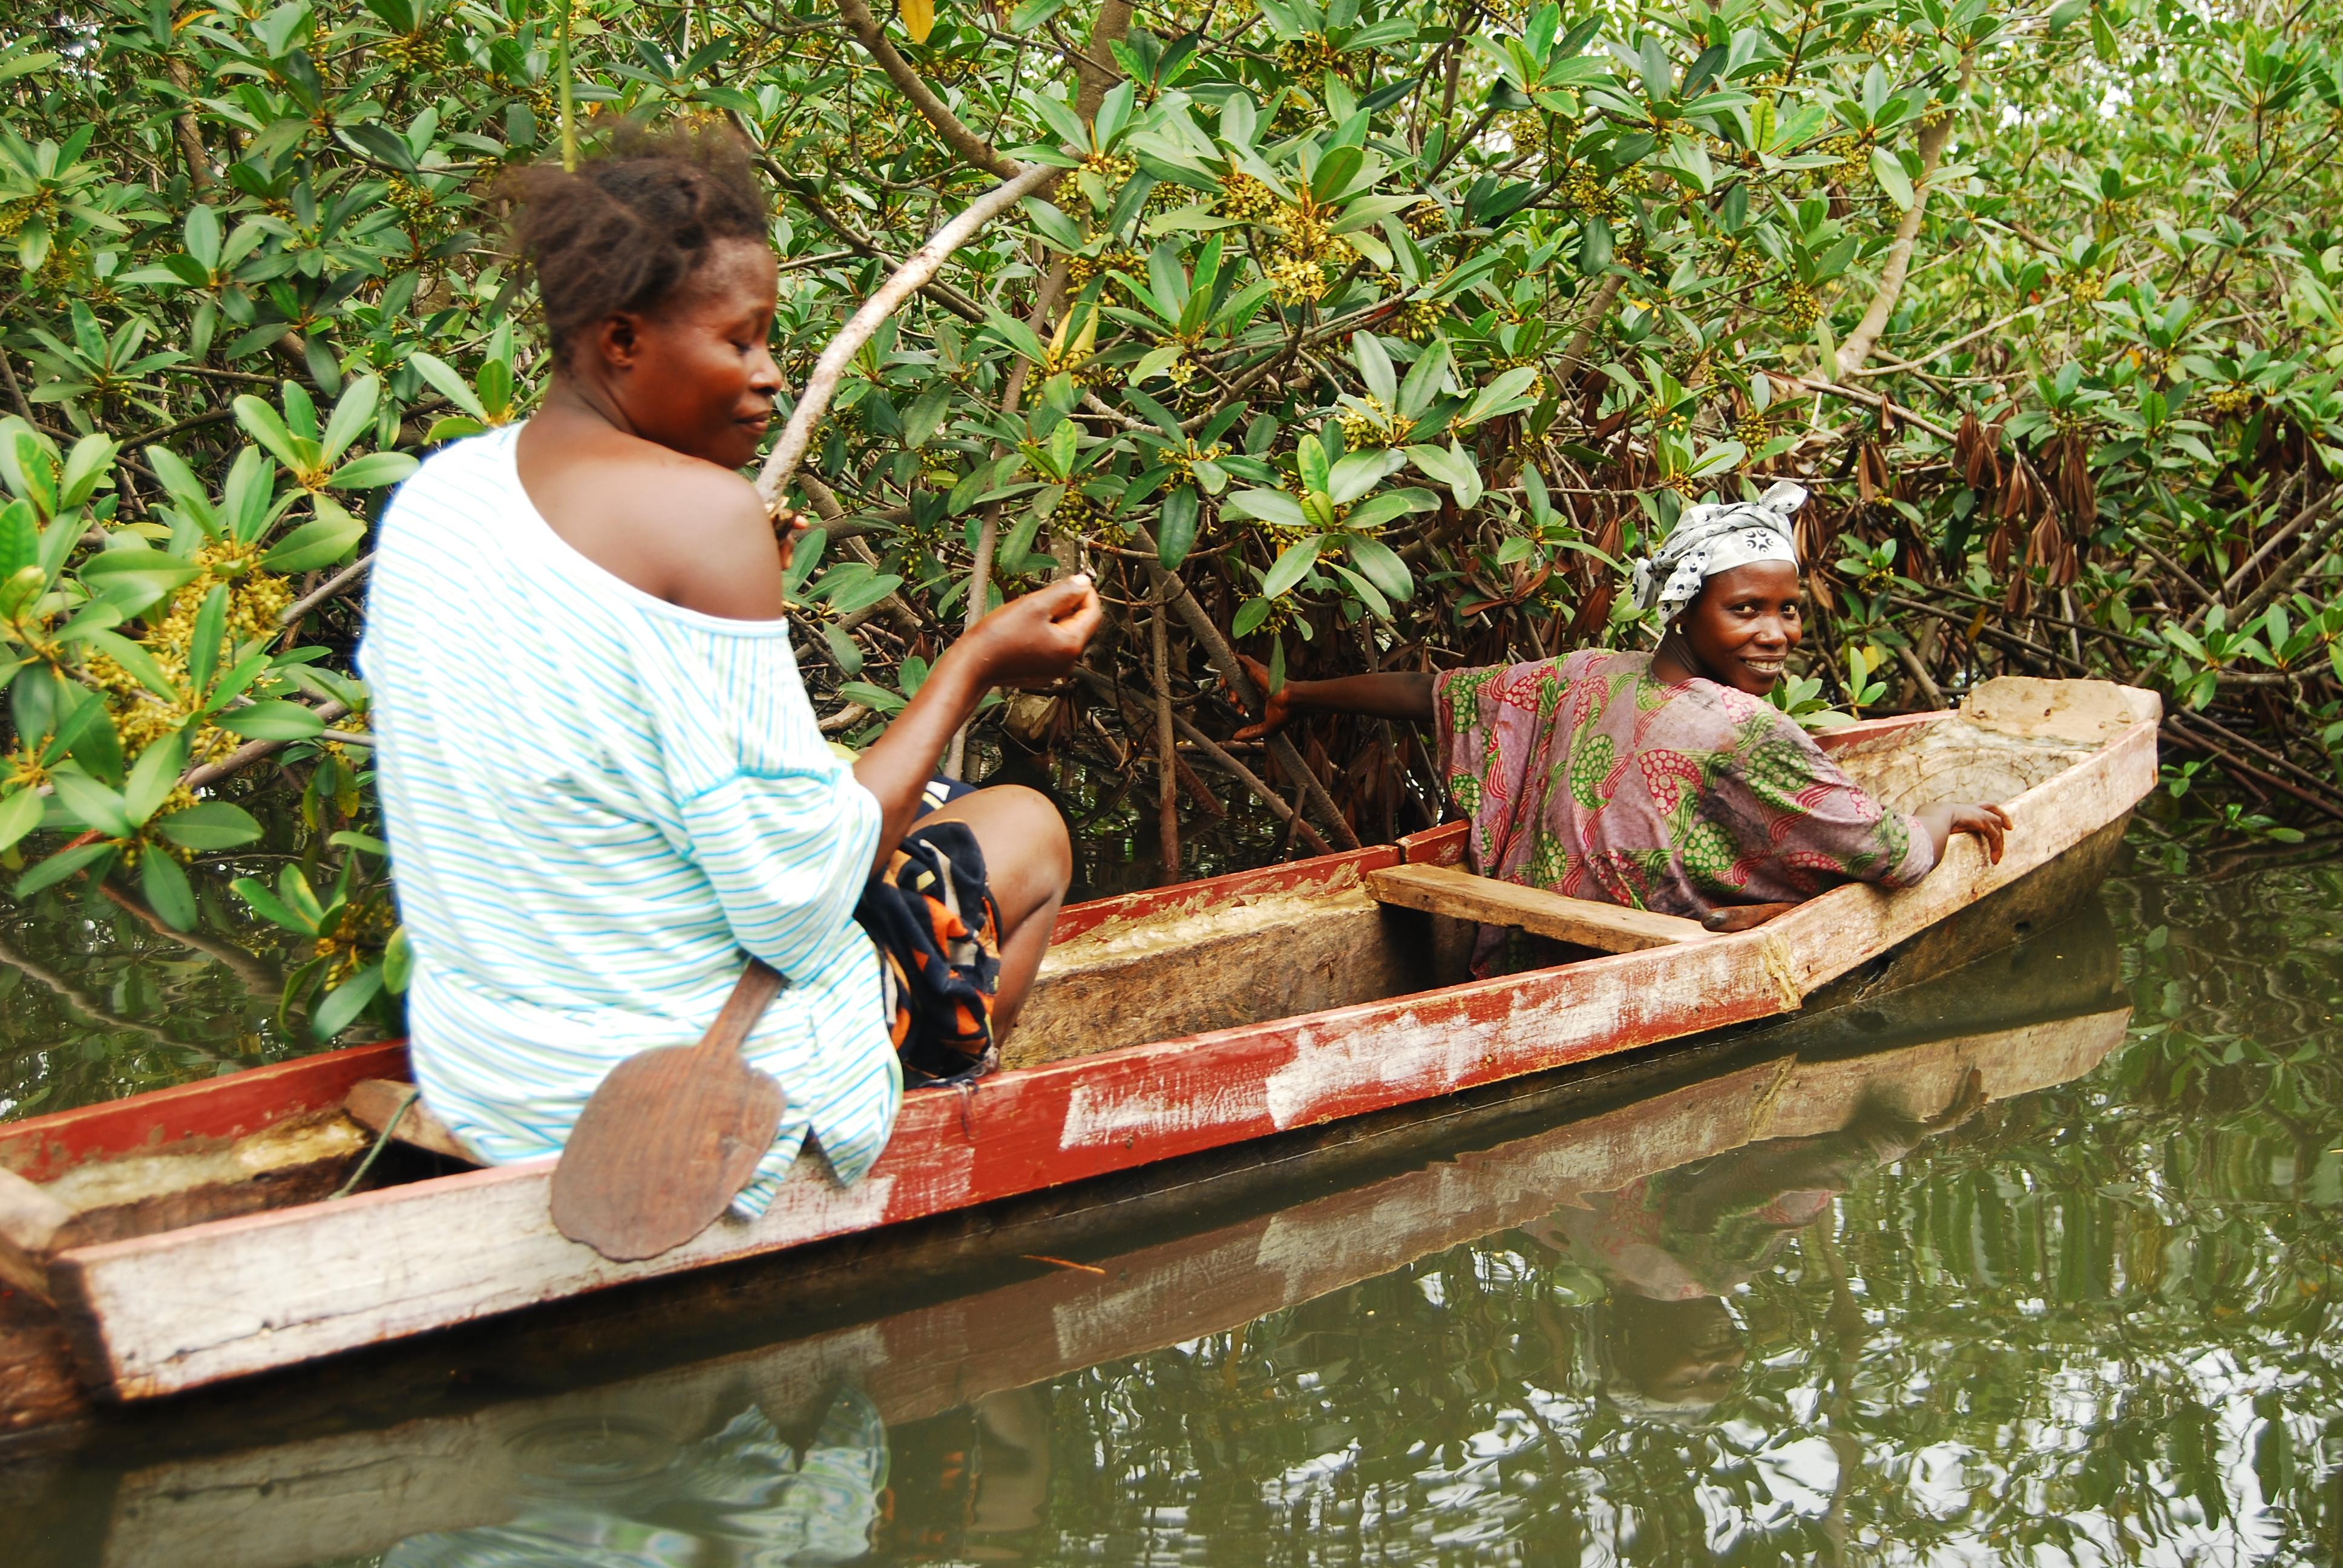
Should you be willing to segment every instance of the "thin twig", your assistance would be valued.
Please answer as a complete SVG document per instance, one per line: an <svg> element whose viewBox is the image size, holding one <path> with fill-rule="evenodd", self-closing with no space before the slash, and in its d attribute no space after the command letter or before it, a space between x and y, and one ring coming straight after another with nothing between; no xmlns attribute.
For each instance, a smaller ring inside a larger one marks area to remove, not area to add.
<svg viewBox="0 0 2343 1568"><path fill-rule="evenodd" d="M1292 807L1264 780L1174 709L1173 722L1180 734L1242 784L1283 823L1295 819ZM1118 698L1113 683L1095 671L1080 667L1074 671L1079 678L1111 702ZM1297 823L1298 831L1322 853L1332 852L1332 846L1304 819Z"/></svg>
<svg viewBox="0 0 2343 1568"><path fill-rule="evenodd" d="M1841 397L1867 407L1885 410L1899 420L1926 431L1949 443L1958 440L1956 433L1924 417L1909 408L1885 397L1842 386L1825 380L1784 377L1789 384L1809 393Z"/></svg>
<svg viewBox="0 0 2343 1568"><path fill-rule="evenodd" d="M838 9L848 26L889 77L934 128L940 136L964 162L1007 180L1023 176L1019 165L1002 155L958 118L886 37L883 28L863 0L838 0Z"/></svg>
<svg viewBox="0 0 2343 1568"><path fill-rule="evenodd" d="M369 552L280 613L277 623L281 627L290 627L322 604L338 596L367 575L376 556Z"/></svg>
<svg viewBox="0 0 2343 1568"><path fill-rule="evenodd" d="M1233 649L1184 582L1152 561L1143 562L1152 588L1161 594L1166 581L1177 587L1172 608L1203 648L1213 670L1244 703L1249 713L1259 714L1262 699ZM1272 757L1301 783L1313 808L1345 849L1358 849L1361 843L1331 795L1288 739L1277 734L1268 739ZM1131 538L1140 548L1153 553L1159 547L1145 527L1134 526Z"/></svg>
<svg viewBox="0 0 2343 1568"><path fill-rule="evenodd" d="M807 452L813 428L826 411L847 366L881 324L908 297L929 279L950 254L996 216L1055 179L1062 171L1037 165L1022 171L972 204L930 237L856 313L826 348L809 377L796 407L760 474L757 486L769 508L778 508L781 493Z"/></svg>
<svg viewBox="0 0 2343 1568"><path fill-rule="evenodd" d="M1168 626L1171 611L1165 597L1159 593L1150 621L1159 779L1159 829L1161 861L1168 879L1178 881L1181 872L1173 714L1169 691Z"/></svg>
<svg viewBox="0 0 2343 1568"><path fill-rule="evenodd" d="M180 776L180 787L194 790L208 788L291 743L284 739L255 739L214 762L189 769ZM313 710L322 721L328 723L350 711L347 704L329 700ZM323 736L310 739L329 739Z"/></svg>

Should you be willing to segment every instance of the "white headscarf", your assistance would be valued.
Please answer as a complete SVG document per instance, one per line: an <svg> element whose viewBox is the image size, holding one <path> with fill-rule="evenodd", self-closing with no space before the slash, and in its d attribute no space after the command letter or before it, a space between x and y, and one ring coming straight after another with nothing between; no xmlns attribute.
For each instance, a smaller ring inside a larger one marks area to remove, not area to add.
<svg viewBox="0 0 2343 1568"><path fill-rule="evenodd" d="M1633 585L1636 608L1644 612L1657 606L1669 619L1692 600L1706 578L1753 562L1776 560L1799 565L1791 518L1807 498L1807 490L1794 482L1783 481L1771 486L1757 501L1699 505L1685 510L1664 543L1634 563Z"/></svg>

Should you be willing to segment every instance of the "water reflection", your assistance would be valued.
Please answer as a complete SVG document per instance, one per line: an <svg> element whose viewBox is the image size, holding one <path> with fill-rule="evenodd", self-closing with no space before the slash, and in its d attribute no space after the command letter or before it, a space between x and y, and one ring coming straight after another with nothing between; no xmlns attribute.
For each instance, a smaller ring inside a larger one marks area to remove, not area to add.
<svg viewBox="0 0 2343 1568"><path fill-rule="evenodd" d="M2111 884L2105 918L2062 926L1956 980L1770 1030L1655 1093L1541 1112L1341 1180L1302 1178L1239 1215L1004 1284L899 1311L594 1387L591 1358L532 1396L410 1406L387 1396L271 1438L208 1439L145 1460L105 1433L46 1511L84 1525L78 1546L35 1535L36 1562L188 1568L367 1564L970 1563L1458 1563L2333 1562L2343 1559L2343 1374L2331 1303L2343 1184L2343 1081L2332 1047L2343 972L2343 877L2284 866L2222 882L2152 870Z"/></svg>
<svg viewBox="0 0 2343 1568"><path fill-rule="evenodd" d="M1608 1402L1632 1415L1683 1420L1707 1415L1734 1389L1747 1354L1744 1327L1725 1301L1770 1269L1795 1233L1825 1219L1837 1199L1867 1174L1905 1158L1925 1140L1965 1126L1986 1103L1983 1071L1971 1069L1943 1111L1921 1121L1908 1120L1883 1103L1863 1102L1846 1127L1816 1136L1766 1140L1710 1160L1699 1160L1563 1207L1521 1230L1554 1251L1564 1267L1574 1263L1601 1277L1608 1291L1592 1322L1596 1374Z"/></svg>
<svg viewBox="0 0 2343 1568"><path fill-rule="evenodd" d="M518 1434L511 1444L517 1481L506 1523L418 1535L399 1543L381 1559L385 1568L696 1568L717 1563L759 1568L853 1562L868 1554L890 1461L884 1422L869 1399L850 1389L838 1394L802 1448L786 1441L763 1412L751 1403L715 1432L677 1448L656 1423L612 1418L552 1422Z"/></svg>

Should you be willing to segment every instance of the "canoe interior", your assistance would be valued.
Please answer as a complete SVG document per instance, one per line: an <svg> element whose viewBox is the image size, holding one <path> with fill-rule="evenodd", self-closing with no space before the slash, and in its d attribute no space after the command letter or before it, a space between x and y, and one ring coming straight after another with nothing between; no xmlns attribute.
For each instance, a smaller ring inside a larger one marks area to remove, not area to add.
<svg viewBox="0 0 2343 1568"><path fill-rule="evenodd" d="M1068 1061L1141 1045L1433 990L1463 982L1474 930L1466 922L1379 904L1365 891L1365 873L1402 863L1460 864L1464 859L1463 824L1451 824L1404 840L1069 908L1018 1030L1003 1044L1006 1069ZM339 1187L374 1140L338 1107L357 1081L407 1076L400 1044L361 1046L122 1101L0 1126L0 1166L40 1185L75 1212L56 1250L317 1201ZM2153 698L2107 683L2004 678L1980 685L1958 712L1902 716L1852 726L1819 738L1847 770L1895 808L1908 810L1939 799L2007 799L2055 776L2153 713ZM451 1163L402 1147L376 1162L368 1185L396 1184L449 1173Z"/></svg>

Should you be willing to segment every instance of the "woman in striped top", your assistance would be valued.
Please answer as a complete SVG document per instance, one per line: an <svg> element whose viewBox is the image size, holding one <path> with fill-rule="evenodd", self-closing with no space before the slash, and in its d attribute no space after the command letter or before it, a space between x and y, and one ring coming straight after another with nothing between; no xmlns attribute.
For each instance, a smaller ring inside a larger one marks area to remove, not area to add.
<svg viewBox="0 0 2343 1568"><path fill-rule="evenodd" d="M570 174L547 167L522 176L520 239L535 266L555 362L543 407L531 420L447 447L403 486L383 520L360 661L375 695L379 781L402 913L416 953L409 1007L415 1071L427 1106L484 1159L504 1162L555 1153L609 1068L640 1049L690 1041L706 1030L751 954L789 979L743 1050L787 1095L779 1139L737 1206L759 1212L809 1133L841 1181L859 1180L886 1142L903 1082L885 1001L891 966L855 917L902 849L943 747L991 688L1062 678L1088 643L1101 611L1089 580L1078 577L1004 607L950 648L888 732L849 767L824 742L792 658L772 522L739 469L754 457L781 380L767 346L777 291L763 203L738 143L709 133L627 145ZM1036 970L1071 870L1065 825L1038 793L997 788L967 794L920 822L958 832L970 927L997 913L997 950L983 954L993 1030L1008 1028Z"/></svg>

